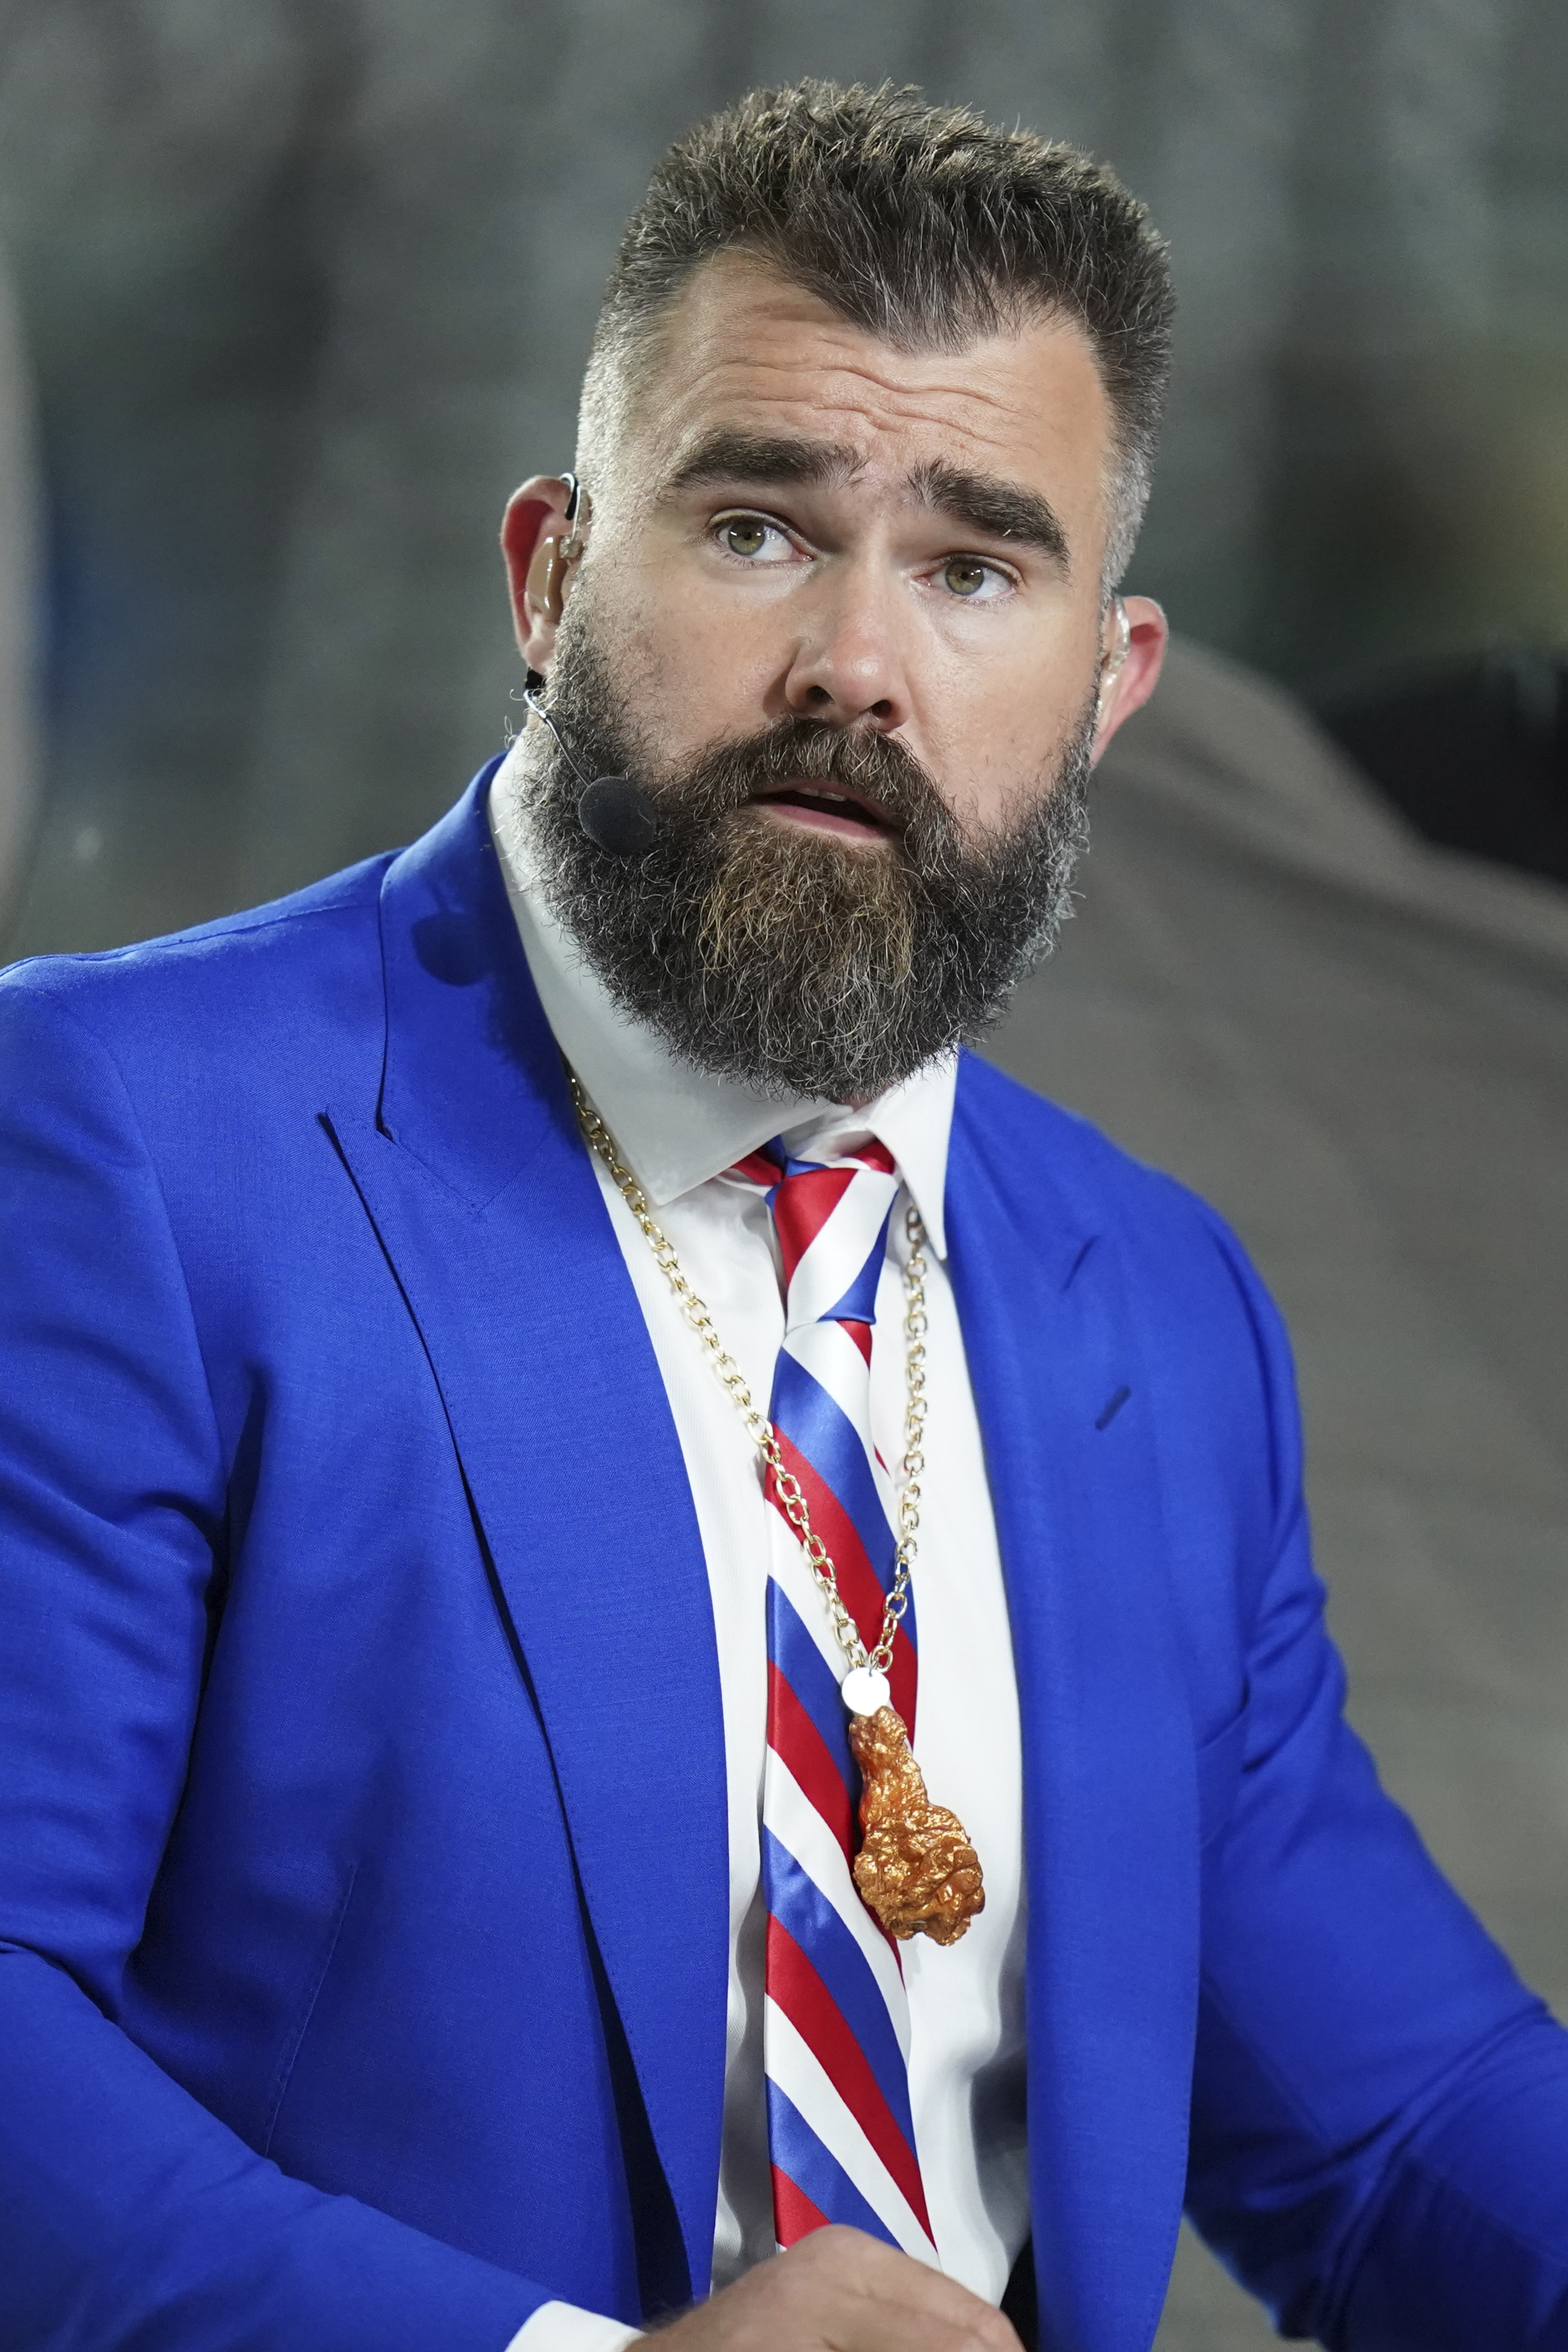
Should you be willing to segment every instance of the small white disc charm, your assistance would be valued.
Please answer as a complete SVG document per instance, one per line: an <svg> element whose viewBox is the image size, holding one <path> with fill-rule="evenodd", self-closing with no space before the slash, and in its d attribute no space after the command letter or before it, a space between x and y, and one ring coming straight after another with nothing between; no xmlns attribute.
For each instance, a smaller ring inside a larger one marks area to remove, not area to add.
<svg viewBox="0 0 1568 2352"><path fill-rule="evenodd" d="M853 1715L869 1717L891 1703L890 1685L886 1675L866 1665L851 1669L841 1685L841 1695L847 1708Z"/></svg>

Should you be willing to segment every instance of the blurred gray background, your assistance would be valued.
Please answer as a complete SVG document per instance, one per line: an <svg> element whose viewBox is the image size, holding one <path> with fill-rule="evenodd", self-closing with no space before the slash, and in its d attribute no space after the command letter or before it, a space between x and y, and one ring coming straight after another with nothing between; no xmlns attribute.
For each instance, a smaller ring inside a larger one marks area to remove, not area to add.
<svg viewBox="0 0 1568 2352"><path fill-rule="evenodd" d="M1181 305L1180 357L1163 469L1134 584L1166 599L1178 628L1315 696L1512 639L1568 640L1568 11L1554 0L0 0L0 223L25 332L43 477L45 725L37 847L12 919L12 950L117 940L258 898L418 831L498 740L516 677L492 551L498 507L516 478L570 459L574 400L597 295L620 225L664 141L747 83L801 73L904 79L1090 145L1146 197L1173 244Z"/></svg>
<svg viewBox="0 0 1568 2352"><path fill-rule="evenodd" d="M906 80L1090 146L1145 197L1172 242L1181 305L1176 379L1159 488L1129 583L1165 601L1182 636L1167 684L1106 761L1081 917L995 1042L998 1058L1202 1188L1235 1219L1290 1313L1301 1358L1315 1517L1359 1719L1440 1856L1540 1987L1568 2014L1568 1407L1558 1361L1568 1313L1563 1055L1568 921L1568 10L1552 0L0 0L0 955L107 944L183 924L286 888L421 831L502 739L517 682L493 541L502 501L524 473L570 462L577 379L618 228L664 142L747 84L805 73ZM1266 2322L1189 2242L1160 2336L1161 2352L1226 2352L1270 2341Z"/></svg>

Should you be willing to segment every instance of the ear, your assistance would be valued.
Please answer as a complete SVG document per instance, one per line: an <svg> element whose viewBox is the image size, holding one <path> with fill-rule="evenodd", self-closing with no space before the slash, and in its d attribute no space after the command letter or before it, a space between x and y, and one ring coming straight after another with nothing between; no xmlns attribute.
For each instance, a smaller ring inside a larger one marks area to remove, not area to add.
<svg viewBox="0 0 1568 2352"><path fill-rule="evenodd" d="M565 519L570 487L560 476L538 476L525 481L508 501L501 529L501 543L507 565L515 632L523 659L532 670L548 672L562 606L566 576L571 559L564 551L587 519L584 513L571 525Z"/></svg>
<svg viewBox="0 0 1568 2352"><path fill-rule="evenodd" d="M1096 763L1120 726L1151 697L1157 683L1170 631L1163 609L1153 599L1132 595L1124 600L1128 628L1125 656L1114 677L1108 682L1094 740L1092 758ZM1103 653L1113 656L1115 643L1113 614L1108 614Z"/></svg>

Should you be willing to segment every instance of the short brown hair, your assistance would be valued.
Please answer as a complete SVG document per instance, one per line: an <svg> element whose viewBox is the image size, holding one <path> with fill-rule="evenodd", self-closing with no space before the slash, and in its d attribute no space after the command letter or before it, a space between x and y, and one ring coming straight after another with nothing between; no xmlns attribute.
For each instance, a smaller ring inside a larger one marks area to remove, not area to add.
<svg viewBox="0 0 1568 2352"><path fill-rule="evenodd" d="M584 441L598 441L668 306L696 265L727 249L757 253L845 318L899 348L961 348L979 335L1053 312L1074 320L1090 340L1112 409L1114 462L1109 499L1107 578L1113 583L1128 561L1146 499L1168 366L1173 298L1165 247L1142 206L1108 171L1069 145L989 126L972 110L932 106L913 88L864 89L808 79L786 89L754 91L691 131L667 149L625 231L604 295L584 393Z"/></svg>

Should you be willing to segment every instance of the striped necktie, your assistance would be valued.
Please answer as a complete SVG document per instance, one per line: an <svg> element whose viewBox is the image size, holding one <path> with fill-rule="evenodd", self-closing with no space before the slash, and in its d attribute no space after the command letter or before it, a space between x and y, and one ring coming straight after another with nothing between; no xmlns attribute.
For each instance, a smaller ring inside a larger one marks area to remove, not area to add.
<svg viewBox="0 0 1568 2352"><path fill-rule="evenodd" d="M762 1811L762 1885L767 1911L764 2049L776 2234L782 2249L827 2223L849 2223L928 2261L936 2261L915 2147L908 2084L909 2012L898 1949L860 1899L852 1877L859 1786L838 1686L848 1665L800 1545L779 1506L767 1595L769 1690ZM787 1319L769 1411L785 1464L805 1492L811 1521L835 1564L841 1594L870 1650L877 1643L895 1560L894 1485L872 1439L869 1374L878 1289L899 1180L889 1152L875 1140L826 1163L753 1153L734 1172L766 1187L782 1257ZM915 1717L916 1627L912 1606L900 1623L889 1672L892 1702L913 1737Z"/></svg>

